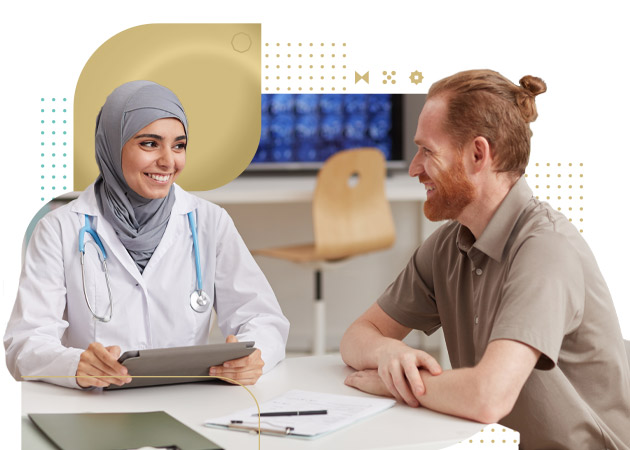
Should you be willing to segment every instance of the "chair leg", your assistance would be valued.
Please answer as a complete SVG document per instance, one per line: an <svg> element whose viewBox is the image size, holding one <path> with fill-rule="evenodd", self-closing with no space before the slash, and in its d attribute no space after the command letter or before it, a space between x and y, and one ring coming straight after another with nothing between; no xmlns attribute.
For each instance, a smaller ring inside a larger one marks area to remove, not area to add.
<svg viewBox="0 0 630 450"><path fill-rule="evenodd" d="M325 319L325 304L322 295L322 275L321 270L315 270L315 288L314 311L314 322L313 349L312 351L313 355L321 355L325 354L326 326Z"/></svg>

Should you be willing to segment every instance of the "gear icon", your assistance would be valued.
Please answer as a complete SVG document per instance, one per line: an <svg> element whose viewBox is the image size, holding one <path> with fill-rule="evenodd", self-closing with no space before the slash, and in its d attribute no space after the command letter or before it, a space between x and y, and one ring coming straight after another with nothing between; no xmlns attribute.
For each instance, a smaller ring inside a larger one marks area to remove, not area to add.
<svg viewBox="0 0 630 450"><path fill-rule="evenodd" d="M422 73L418 71L413 71L415 72L412 72L409 78L413 84L417 85L422 82L424 77L423 77Z"/></svg>

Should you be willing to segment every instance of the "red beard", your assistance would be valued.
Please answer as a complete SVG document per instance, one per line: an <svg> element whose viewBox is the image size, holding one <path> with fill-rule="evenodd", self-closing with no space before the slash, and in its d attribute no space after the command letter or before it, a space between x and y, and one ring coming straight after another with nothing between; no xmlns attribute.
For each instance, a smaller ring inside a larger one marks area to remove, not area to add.
<svg viewBox="0 0 630 450"><path fill-rule="evenodd" d="M424 204L424 212L426 217L431 221L454 220L461 214L462 210L474 200L475 196L475 188L466 175L461 156L456 162L452 168L447 171L439 173L437 178L431 180L436 184L436 189L430 197ZM430 179L426 177L420 177L420 182L429 181Z"/></svg>

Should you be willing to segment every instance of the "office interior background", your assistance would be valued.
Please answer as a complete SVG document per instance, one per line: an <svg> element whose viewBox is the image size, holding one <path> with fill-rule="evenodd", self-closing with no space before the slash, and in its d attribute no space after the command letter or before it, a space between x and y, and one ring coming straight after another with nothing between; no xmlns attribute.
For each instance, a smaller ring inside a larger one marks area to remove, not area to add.
<svg viewBox="0 0 630 450"><path fill-rule="evenodd" d="M250 166L232 185L248 183L253 200L219 203L230 213L249 250L313 242L311 201L291 201L291 185L306 180L314 180L323 160L335 152L347 148L370 146L381 148L387 160L387 183L401 181L408 194L405 198L389 197L396 230L396 241L391 248L350 258L328 270L323 271L323 298L326 303L326 351L338 351L339 343L347 327L374 302L404 267L419 244L439 225L428 221L422 211L422 202L425 197L423 185L408 176L408 165L417 150L413 142L418 116L426 98L424 94L334 96L317 94L298 96L281 94L267 97L262 103L263 136L258 152ZM315 294L315 276L310 266L256 255L256 260L268 279L291 326L287 350L290 355L310 353L313 337L313 301ZM443 339L441 330L429 337L414 331L406 340L412 345L425 348L447 361L441 343ZM286 199L277 198L270 202L257 198L253 190L279 183L286 188ZM380 124L381 129L371 133L372 118L387 114L386 125ZM215 326L211 335L211 342L219 342L223 337ZM299 130L303 123L313 121L312 130ZM363 127L356 131L356 116L361 119ZM340 123L326 127L336 119ZM371 105L377 112L370 112ZM207 198L214 199L210 192Z"/></svg>

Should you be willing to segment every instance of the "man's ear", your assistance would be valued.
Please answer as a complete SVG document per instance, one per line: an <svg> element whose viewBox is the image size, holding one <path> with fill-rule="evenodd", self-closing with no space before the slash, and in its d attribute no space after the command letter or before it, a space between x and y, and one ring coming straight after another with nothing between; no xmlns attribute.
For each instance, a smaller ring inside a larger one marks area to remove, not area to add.
<svg viewBox="0 0 630 450"><path fill-rule="evenodd" d="M488 167L492 167L493 159L491 152L490 145L487 139L481 136L476 136L473 140L471 144L471 156L472 168L474 173L480 172L483 168Z"/></svg>

